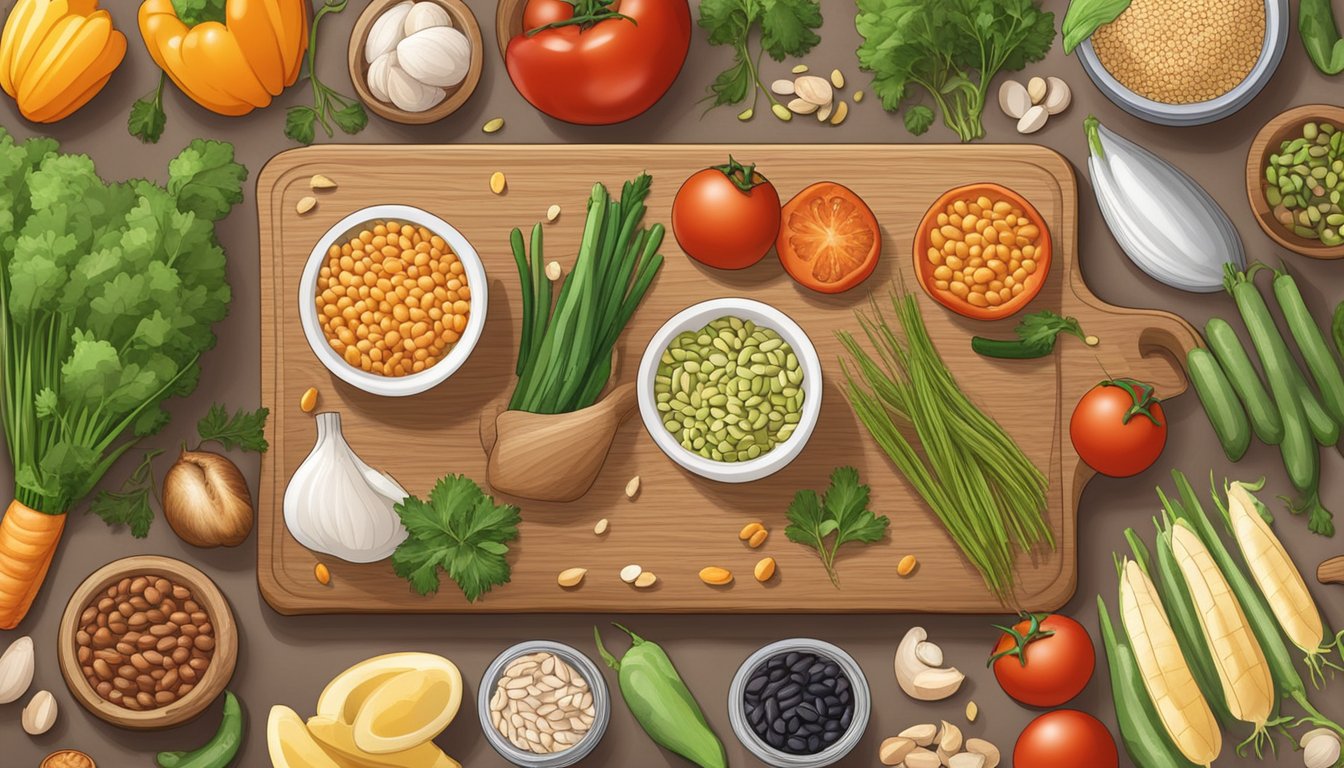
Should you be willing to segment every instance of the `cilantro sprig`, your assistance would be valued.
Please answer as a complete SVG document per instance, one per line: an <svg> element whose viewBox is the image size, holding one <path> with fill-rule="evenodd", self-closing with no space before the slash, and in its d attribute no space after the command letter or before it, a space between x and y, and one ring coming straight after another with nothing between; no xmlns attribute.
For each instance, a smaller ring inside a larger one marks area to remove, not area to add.
<svg viewBox="0 0 1344 768"><path fill-rule="evenodd" d="M518 538L519 509L511 505L498 505L471 479L461 475L448 475L437 482L425 501L411 495L394 507L409 535L397 548L391 558L395 574L408 580L412 588L421 595L436 594L440 585L440 571L445 572L460 588L469 602L474 602L491 589L510 581L510 567L506 558L509 549L506 543Z"/></svg>
<svg viewBox="0 0 1344 768"><path fill-rule="evenodd" d="M822 13L818 0L701 0L698 24L708 32L710 44L731 46L734 52L734 64L719 74L709 88L713 107L741 103L751 95L753 113L759 96L763 94L773 106L781 106L758 73L762 55L767 54L775 61L807 54L821 41L816 31L822 24ZM760 52L751 51L752 32L759 27Z"/></svg>
<svg viewBox="0 0 1344 768"><path fill-rule="evenodd" d="M841 546L849 542L872 543L882 540L890 523L889 518L869 511L870 489L868 485L860 483L858 471L852 467L843 467L833 470L829 488L820 499L814 490L798 491L787 512L789 523L784 533L790 541L810 547L817 551L833 585L839 588L839 578L835 566L836 557Z"/></svg>

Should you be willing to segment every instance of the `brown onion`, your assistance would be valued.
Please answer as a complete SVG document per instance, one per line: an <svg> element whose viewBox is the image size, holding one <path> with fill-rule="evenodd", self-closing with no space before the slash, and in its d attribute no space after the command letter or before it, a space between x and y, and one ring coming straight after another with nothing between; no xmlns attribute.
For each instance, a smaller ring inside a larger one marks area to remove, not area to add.
<svg viewBox="0 0 1344 768"><path fill-rule="evenodd" d="M239 469L226 457L207 451L185 451L165 475L162 500L165 518L176 534L188 543L200 547L237 546L246 539L253 526L254 512L248 487Z"/></svg>

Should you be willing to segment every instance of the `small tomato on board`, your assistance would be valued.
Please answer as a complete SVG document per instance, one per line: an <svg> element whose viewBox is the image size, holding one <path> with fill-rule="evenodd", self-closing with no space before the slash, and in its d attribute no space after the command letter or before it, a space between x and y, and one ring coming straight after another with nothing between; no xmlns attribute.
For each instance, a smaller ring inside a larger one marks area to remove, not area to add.
<svg viewBox="0 0 1344 768"><path fill-rule="evenodd" d="M1080 457L1097 472L1114 477L1129 477L1144 471L1155 463L1166 443L1168 426L1164 411L1151 386L1131 379L1104 380L1082 397L1073 412L1070 423L1070 438Z"/></svg>
<svg viewBox="0 0 1344 768"><path fill-rule="evenodd" d="M807 187L788 202L782 212L776 247L781 263L795 281L813 290L824 293L841 293L854 287L869 277L875 269L881 254L881 233L874 213L858 195L842 185L831 182L820 182Z"/></svg>
<svg viewBox="0 0 1344 768"><path fill-rule="evenodd" d="M1091 678L1095 665L1095 650L1087 630L1077 621L1061 615L1028 614L1013 627L997 627L1002 633L989 662L1000 685L1008 695L1025 705L1044 708L1060 706L1079 694Z"/></svg>
<svg viewBox="0 0 1344 768"><path fill-rule="evenodd" d="M1014 749L1012 764L1013 768L1118 768L1119 762L1118 751L1113 738L1105 726L1093 716L1076 710L1062 709L1044 713L1029 724L1019 736Z"/></svg>
<svg viewBox="0 0 1344 768"><path fill-rule="evenodd" d="M773 246L780 227L780 198L774 186L752 166L744 166L730 156L727 164L704 169L693 174L683 183L674 200L672 212L672 228L679 245L687 255L709 266L721 269L742 269L757 263Z"/></svg>
<svg viewBox="0 0 1344 768"><path fill-rule="evenodd" d="M634 118L653 106L673 84L686 59L693 25L687 0L528 0L523 14L523 33L512 37L505 52L506 67L513 84L530 104L553 118L580 125L608 125Z"/></svg>

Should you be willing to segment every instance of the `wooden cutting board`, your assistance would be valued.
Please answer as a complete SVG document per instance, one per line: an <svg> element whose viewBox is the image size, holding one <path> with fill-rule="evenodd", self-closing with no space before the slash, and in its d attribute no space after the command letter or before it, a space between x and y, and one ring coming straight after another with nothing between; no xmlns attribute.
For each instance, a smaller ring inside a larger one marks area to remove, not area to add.
<svg viewBox="0 0 1344 768"><path fill-rule="evenodd" d="M1055 356L1035 361L991 361L972 354L967 341L975 334L1010 337L1016 318L985 324L956 316L920 294L925 319L945 360L973 400L1002 424L1050 479L1048 518L1059 542L1056 551L1020 558L1019 605L1035 610L1054 610L1070 599L1076 584L1077 502L1091 471L1081 464L1067 436L1067 422L1078 397L1108 374L1149 380L1165 398L1185 390L1179 362L1199 338L1187 322L1167 313L1107 306L1086 289L1077 262L1077 198L1073 170L1057 152L1035 146L565 146L324 146L283 152L263 169L257 189L261 241L263 402L272 409L259 496L259 587L269 603L281 613L422 612L1003 612L931 514L858 423L839 388L837 330L856 328L853 312L874 296L884 304L901 283L917 292L910 251L915 229L930 203L951 186L980 181L1004 183L1030 200L1047 220L1057 250L1047 285L1031 307L1076 316L1102 343L1093 349L1066 338ZM433 598L415 595L386 562L358 566L322 556L333 576L327 587L312 577L318 557L295 542L283 525L282 500L286 482L314 445L315 421L297 407L301 393L311 385L321 392L320 410L339 410L350 446L370 465L391 473L413 494L422 495L443 475L462 472L485 485L487 464L478 433L479 412L511 393L521 304L507 235L543 219L550 204L561 204L564 213L546 229L546 254L569 269L580 238L585 201L595 180L616 188L645 169L654 177L646 222L668 222L674 193L689 174L730 155L767 173L785 201L813 181L834 179L865 198L883 226L883 258L875 274L858 289L838 296L819 295L793 283L772 255L750 269L730 273L704 268L681 254L670 231L662 248L667 263L619 342L613 383L632 381L644 348L661 323L686 306L715 297L744 296L770 303L788 313L808 332L823 361L825 380L820 425L797 461L766 480L737 486L719 484L684 473L658 450L636 415L621 427L603 472L587 496L566 506L517 500L525 522L511 550L512 581L470 605L448 579ZM490 278L490 307L485 333L468 362L445 383L419 396L397 399L365 395L328 374L307 346L299 326L298 280L314 243L338 220L360 208L384 202L423 207L457 227L479 250ZM797 489L824 490L834 466L854 464L872 488L873 509L892 518L889 539L872 546L847 545L838 560L841 588L832 587L815 552L785 539L786 510ZM633 562L659 575L655 589L638 590L618 580L618 570ZM338 183L306 216L295 211L318 172ZM764 521L772 535L760 550L749 550L736 534L752 520ZM730 587L706 587L696 575L706 565L724 566L738 575ZM779 575L764 587L751 577L753 565L766 554L777 558ZM581 589L561 590L555 576L570 566L590 569ZM914 576L898 578L895 565L907 553L920 559ZM507 174L508 191L497 197L487 182L495 170ZM635 474L643 478L639 497L629 501L623 489ZM600 539L592 531L599 518L610 519L610 531Z"/></svg>

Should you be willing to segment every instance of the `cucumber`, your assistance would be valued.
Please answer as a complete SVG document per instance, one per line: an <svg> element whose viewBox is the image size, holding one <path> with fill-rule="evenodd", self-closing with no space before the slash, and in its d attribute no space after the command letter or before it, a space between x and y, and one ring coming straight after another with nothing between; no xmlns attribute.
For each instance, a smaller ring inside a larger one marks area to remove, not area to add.
<svg viewBox="0 0 1344 768"><path fill-rule="evenodd" d="M1264 299L1252 280L1252 273L1236 273L1229 281L1229 290L1237 305L1260 358L1283 424L1284 435L1279 447L1288 476L1295 489L1304 496L1315 496L1319 480L1319 449L1307 422L1297 383L1300 372L1274 322Z"/></svg>
<svg viewBox="0 0 1344 768"><path fill-rule="evenodd" d="M1323 335L1307 307L1294 278L1285 272L1279 272L1272 282L1274 293L1288 326L1311 376L1320 392L1320 402L1336 425L1344 424L1344 377L1334 355L1330 352Z"/></svg>
<svg viewBox="0 0 1344 768"><path fill-rule="evenodd" d="M1212 354L1204 348L1195 348L1188 353L1187 360L1191 381L1207 416L1227 457L1234 462L1243 457L1250 445L1251 427L1245 411L1227 377Z"/></svg>
<svg viewBox="0 0 1344 768"><path fill-rule="evenodd" d="M1340 436L1340 424L1331 417L1326 408L1310 387L1301 371L1295 371L1296 383L1303 410L1310 432L1318 443L1323 446L1330 446L1338 443Z"/></svg>
<svg viewBox="0 0 1344 768"><path fill-rule="evenodd" d="M1212 352L1248 415L1255 434L1260 441L1268 445L1280 445L1284 436L1284 428L1276 405L1263 384L1237 334L1228 323L1220 318L1211 318L1205 326L1205 336Z"/></svg>

